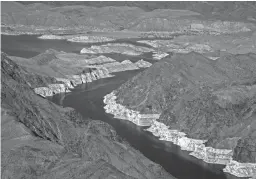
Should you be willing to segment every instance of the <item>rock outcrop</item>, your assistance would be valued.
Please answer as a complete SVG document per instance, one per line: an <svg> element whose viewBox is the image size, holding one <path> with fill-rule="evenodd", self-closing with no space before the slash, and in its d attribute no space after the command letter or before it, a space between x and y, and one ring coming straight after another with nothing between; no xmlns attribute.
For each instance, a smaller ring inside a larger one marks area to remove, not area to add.
<svg viewBox="0 0 256 179"><path fill-rule="evenodd" d="M110 102L105 100L107 111L117 116L126 116L125 119L131 117L131 122L139 123L137 118L133 118L134 110L137 117L142 114L157 114L161 116L157 120L151 120L146 124L151 124L150 131L162 140L170 141L180 146L182 150L191 151L191 155L210 163L226 164L224 171L240 177L251 177L256 174L255 137L255 100L256 95L255 80L256 74L254 69L256 68L255 54L236 55L226 54L214 61L194 52L187 54L176 54L170 59L166 59L156 63L147 70L139 74L124 84L112 94L109 95L105 98L111 98Z"/></svg>
<svg viewBox="0 0 256 179"><path fill-rule="evenodd" d="M82 53L94 54L101 53L119 53L127 55L138 56L136 55L141 55L142 53L151 52L154 50L146 47L142 47L129 44L121 43L114 43L112 44L110 43L108 44L97 46L92 46L89 48L84 48L79 52Z"/></svg>
<svg viewBox="0 0 256 179"><path fill-rule="evenodd" d="M108 70L109 69L107 69L103 67L104 68L95 68L97 69L90 71L92 72L83 73L79 75L67 75L67 79L71 80L70 81L73 85L74 86L78 86L76 85L88 83L93 81L96 80L104 78L113 77Z"/></svg>
<svg viewBox="0 0 256 179"><path fill-rule="evenodd" d="M78 35L61 35L63 36L57 35L43 35L37 38L41 39L56 40L66 40L72 42L90 43L92 43L107 42L114 41L115 39L102 36L94 36Z"/></svg>
<svg viewBox="0 0 256 179"><path fill-rule="evenodd" d="M44 97L53 95L59 93L66 93L71 91L69 90L80 84L88 83L99 79L113 77L114 75L110 73L112 73L125 71L130 70L136 70L140 69L137 65L133 63L129 60L125 60L121 62L118 62L111 58L102 55L96 56L79 55L71 53L59 52L55 50L50 49L43 53L31 58L31 59L18 58L12 57L16 62L25 67L31 72L46 76L47 79L49 75L54 83L55 84L49 83L46 85L35 88L34 91L38 94Z"/></svg>
<svg viewBox="0 0 256 179"><path fill-rule="evenodd" d="M107 114L108 113L113 114L115 118L126 120L128 120L139 126L150 126L153 121L154 120L158 118L159 118L159 114L140 114L139 111L132 110L128 109L124 106L116 103L116 97L114 92L111 93L105 96L103 101L106 105L104 108Z"/></svg>
<svg viewBox="0 0 256 179"><path fill-rule="evenodd" d="M51 96L55 95L53 94L62 93L71 92L66 86L65 84L50 84L46 87L42 87L36 88L34 89L35 93L36 93L44 97Z"/></svg>
<svg viewBox="0 0 256 179"><path fill-rule="evenodd" d="M114 76L108 73L110 72L105 68L99 68L95 70L90 72L78 75L66 75L66 78L56 78L56 81L59 81L65 83L63 84L50 84L46 87L42 87L36 88L34 89L35 93L36 93L44 97L49 96L53 96L54 94L72 92L68 89L71 89L80 84L83 84L88 83L99 79L106 78Z"/></svg>
<svg viewBox="0 0 256 179"><path fill-rule="evenodd" d="M103 102L106 104L104 108L107 113L113 114L115 118L121 119L123 120L127 120L139 126L151 126L145 130L151 132L154 136L159 137L159 140L167 141L177 145L181 147L181 150L191 151L190 155L202 160L208 163L225 165L226 166L222 171L229 173L238 177L250 177L256 174L256 163L241 163L236 161L232 159L233 151L228 149L219 149L211 147L207 147L204 143L208 142L206 140L194 139L186 137L186 134L177 130L172 130L167 126L163 123L157 121L160 115L161 114L142 114L138 111L131 110L120 104L116 103L116 99L115 92L112 92L104 97Z"/></svg>
<svg viewBox="0 0 256 179"><path fill-rule="evenodd" d="M151 66L152 64L148 62L143 60L144 59L142 59L138 61L134 64L136 65L140 68L147 68Z"/></svg>
<svg viewBox="0 0 256 179"><path fill-rule="evenodd" d="M157 60L161 60L161 59L166 57L170 54L163 52L154 52L152 56L153 58L153 59Z"/></svg>
<svg viewBox="0 0 256 179"><path fill-rule="evenodd" d="M74 37L69 38L66 40L73 42L91 43L107 42L113 41L116 39L102 36L76 36Z"/></svg>
<svg viewBox="0 0 256 179"><path fill-rule="evenodd" d="M37 37L40 39L44 39L57 40L63 40L66 38L64 36L52 35L44 35Z"/></svg>
<svg viewBox="0 0 256 179"><path fill-rule="evenodd" d="M125 60L121 62L114 61L116 62L102 64L98 65L91 65L88 67L95 68L93 67L98 68L106 68L110 74L111 73L125 71L132 70L136 70L140 68L135 64L133 63L129 60Z"/></svg>
<svg viewBox="0 0 256 179"><path fill-rule="evenodd" d="M202 53L213 52L214 50L210 45L209 47L209 43L207 44L194 43L184 42L177 42L177 40L151 40L153 41L146 40L142 40L144 41L139 41L137 42L144 43L150 45L155 48L159 49L165 52L184 53L195 52ZM159 60L164 57L167 56L167 53L156 53L158 54L154 54L154 59L158 59Z"/></svg>

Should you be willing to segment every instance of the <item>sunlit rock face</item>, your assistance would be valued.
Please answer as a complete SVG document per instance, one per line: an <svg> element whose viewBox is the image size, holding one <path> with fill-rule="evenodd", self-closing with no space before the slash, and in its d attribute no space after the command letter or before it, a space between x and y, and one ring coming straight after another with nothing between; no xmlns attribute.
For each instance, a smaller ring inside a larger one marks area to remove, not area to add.
<svg viewBox="0 0 256 179"><path fill-rule="evenodd" d="M140 68L135 64L133 63L129 60L125 60L121 62L114 61L116 62L102 64L98 65L92 65L88 66L92 68L94 67L97 68L105 68L110 73L125 71L132 70L136 70Z"/></svg>
<svg viewBox="0 0 256 179"><path fill-rule="evenodd" d="M191 151L190 155L203 160L208 163L213 163L227 165L227 171L232 174L238 176L246 175L251 178L256 172L253 168L256 164L255 149L255 112L256 108L255 103L256 98L255 81L256 74L255 71L256 66L255 55L251 54L236 55L228 54L223 54L215 61L195 52L186 54L175 54L169 59L164 59L153 65L148 69L137 75L115 90L115 106L121 106L126 109L137 111L144 114L160 114L160 117L153 120L149 129L154 135L159 137L160 140L170 141L180 146L182 150ZM240 164L233 167L229 167L230 161L236 161ZM237 174L236 170L238 166L241 168Z"/></svg>
<svg viewBox="0 0 256 179"><path fill-rule="evenodd" d="M113 114L115 118L117 118L130 121L137 125L142 126L150 126L153 121L154 120L160 116L157 114L141 114L137 111L128 109L124 106L116 103L115 99L116 99L115 93L113 92L105 96L103 102L106 104L104 108L107 114L108 113Z"/></svg>
<svg viewBox="0 0 256 179"><path fill-rule="evenodd" d="M78 75L68 75L66 76L69 81L70 79L70 82L74 85L72 86L76 86L80 84L83 84L94 81L98 79L111 77L114 75L109 74L109 71L105 68L97 68L97 69L92 71L92 72L85 73Z"/></svg>
<svg viewBox="0 0 256 179"><path fill-rule="evenodd" d="M55 50L51 49L43 53L31 58L28 64L28 59L18 58L13 58L16 62L25 67L29 70L45 76L52 76L52 81L43 87L37 88L34 90L39 94L43 96L51 96L58 93L70 92L69 90L80 84L88 83L99 79L113 77L114 75L110 73L112 73L125 71L130 70L136 70L141 69L137 64L133 63L129 60L125 60L121 62L118 62L112 58L101 55L100 56L82 55L71 53L59 52ZM148 66L148 63L142 61L141 68L145 68ZM57 83L49 86L48 84L52 84L53 83Z"/></svg>
<svg viewBox="0 0 256 179"><path fill-rule="evenodd" d="M148 62L143 60L144 59L142 59L138 61L134 64L136 65L140 68L147 68L151 66L152 64Z"/></svg>
<svg viewBox="0 0 256 179"><path fill-rule="evenodd" d="M137 42L144 43L150 45L155 48L160 49L165 52L184 53L195 52L202 53L213 52L214 50L209 44L197 43L181 42L177 42L173 40L151 40L153 41L147 40L142 40L144 41L139 41ZM154 55L154 59L158 59L158 60L168 55L166 54L168 53L157 53Z"/></svg>
<svg viewBox="0 0 256 179"><path fill-rule="evenodd" d="M78 36L76 37L71 37L67 39L68 41L75 42L90 43L105 42L114 41L115 39L107 37L95 36Z"/></svg>
<svg viewBox="0 0 256 179"><path fill-rule="evenodd" d="M43 35L37 38L42 39L58 40L64 40L65 38L66 37L55 35Z"/></svg>
<svg viewBox="0 0 256 179"><path fill-rule="evenodd" d="M61 78L56 78L56 80L62 82L70 89L74 88L73 84L72 83L69 79Z"/></svg>
<svg viewBox="0 0 256 179"><path fill-rule="evenodd" d="M166 57L170 54L163 52L154 52L152 56L153 58L153 59L157 60L161 60L161 59Z"/></svg>
<svg viewBox="0 0 256 179"><path fill-rule="evenodd" d="M103 68L99 68L95 70L94 71L83 74L77 75L67 75L66 78L56 78L57 81L60 81L64 83L65 84L50 84L46 87L42 87L36 88L33 90L38 94L44 97L51 96L55 95L53 94L72 92L68 89L71 89L80 84L83 84L91 82L99 79L104 78L112 77L114 75L110 75L107 69Z"/></svg>
<svg viewBox="0 0 256 179"><path fill-rule="evenodd" d="M131 110L120 104L116 103L116 99L115 92L112 92L104 97L103 102L106 104L104 108L107 113L113 114L115 118L124 120L128 120L139 126L151 126L145 130L151 132L154 136L159 137L159 140L169 141L181 147L181 150L189 151L191 152L189 155L193 156L204 161L204 162L216 164L226 165L223 171L229 173L238 177L244 177L253 176L256 172L256 163L240 163L232 159L233 151L228 149L219 149L211 147L207 147L205 144L207 140L194 139L187 137L185 133L177 130L171 130L168 126L163 123L157 121L160 115L158 114L141 114L137 111Z"/></svg>
<svg viewBox="0 0 256 179"><path fill-rule="evenodd" d="M122 43L123 44L114 43L116 44L108 44L97 46L92 46L89 48L84 48L79 52L82 53L87 53L91 54L102 53L119 53L127 55L133 55L135 56L140 55L143 53L150 52L154 50L146 47L135 46L130 44L126 44Z"/></svg>
<svg viewBox="0 0 256 179"><path fill-rule="evenodd" d="M34 89L35 93L40 95L44 97L51 96L55 95L53 94L61 93L70 92L70 90L63 84L49 84L48 87L42 87L36 88Z"/></svg>
<svg viewBox="0 0 256 179"><path fill-rule="evenodd" d="M209 23L205 22L201 23L192 23L190 27L192 29L190 30L199 31L208 31L214 33L214 32L219 33L233 33L242 32L251 31L247 26L245 23L239 22L221 21L214 21L216 22Z"/></svg>
<svg viewBox="0 0 256 179"><path fill-rule="evenodd" d="M173 130L169 129L169 127L162 123L157 121L154 121L150 127L150 128L146 129L147 131L152 132L152 134L160 138L158 139L160 140L169 141L181 147L181 150L191 151L190 155L191 155L199 159L201 159L208 163L227 164L231 160L232 156L232 150L218 149L217 149L210 147L206 147L204 143L208 141L207 140L203 140L188 138L184 132L181 132L177 130Z"/></svg>
<svg viewBox="0 0 256 179"><path fill-rule="evenodd" d="M100 56L93 58L88 59L87 62L89 64L101 64L111 62L115 62L115 60L109 57L108 57L101 55Z"/></svg>
<svg viewBox="0 0 256 179"><path fill-rule="evenodd" d="M69 88L71 89L78 85L92 82L99 79L112 77L115 76L111 73L126 71L131 70L137 70L141 68L146 68L150 66L150 63L142 60L137 63L133 63L129 60L125 60L121 62L118 62L111 58L102 55L95 57L96 56L90 57L86 55L80 55L62 52L58 52L53 50L49 50L44 53L37 56L30 60L36 62L33 66L33 71L37 69L45 74L42 69L47 69L44 71L48 71L48 75L53 76L57 84L52 85L48 85L45 87L36 88L34 91L44 97L51 96L55 94L60 93L70 92ZM52 66L54 64L59 67ZM59 81L62 84L58 84ZM19 63L22 64L20 60Z"/></svg>
<svg viewBox="0 0 256 179"><path fill-rule="evenodd" d="M61 36L57 35L43 35L37 38L40 38L38 39L53 40L66 40L72 42L90 43L106 42L113 41L116 39L107 37L99 36L92 36L76 35L65 35Z"/></svg>
<svg viewBox="0 0 256 179"><path fill-rule="evenodd" d="M256 175L256 164L254 163L240 163L236 161L232 160L226 165L226 166L223 170L223 171L234 175L238 177L255 177Z"/></svg>

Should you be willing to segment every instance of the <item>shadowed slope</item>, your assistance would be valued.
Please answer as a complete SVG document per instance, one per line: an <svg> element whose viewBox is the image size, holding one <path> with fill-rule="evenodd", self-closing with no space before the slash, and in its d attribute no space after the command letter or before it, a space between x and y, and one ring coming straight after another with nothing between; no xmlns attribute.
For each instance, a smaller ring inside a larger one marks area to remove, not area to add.
<svg viewBox="0 0 256 179"><path fill-rule="evenodd" d="M130 178L173 178L159 166L150 161L137 151L132 148L120 138L116 134L112 127L100 121L92 121L88 119L84 119L76 112L70 108L62 108L35 94L30 86L36 87L41 86L42 81L48 82L43 76L36 75L19 66L2 53L1 60L1 81L2 85L1 96L1 106L2 144L1 176L3 179L8 178L68 178Z"/></svg>

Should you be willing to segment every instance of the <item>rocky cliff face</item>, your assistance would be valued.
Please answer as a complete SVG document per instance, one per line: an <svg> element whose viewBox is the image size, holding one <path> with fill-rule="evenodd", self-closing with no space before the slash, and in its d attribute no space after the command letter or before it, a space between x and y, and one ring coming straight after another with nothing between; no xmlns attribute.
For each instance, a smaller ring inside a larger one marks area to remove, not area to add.
<svg viewBox="0 0 256 179"><path fill-rule="evenodd" d="M121 105L128 110L133 110L143 114L161 114L158 123L151 120L151 128L149 129L154 135L159 136L161 140L171 141L179 145L185 150L194 151L190 154L207 162L219 163L227 165L225 171L241 177L252 176L256 173L255 154L255 107L256 101L255 80L256 74L254 69L256 68L255 54L235 55L226 54L217 60L213 61L199 54L193 52L185 55L175 55L170 59L163 60L160 62L156 63L147 70L134 77L115 91L116 99L116 103ZM197 140L202 141L197 144Z"/></svg>
<svg viewBox="0 0 256 179"><path fill-rule="evenodd" d="M47 78L34 74L19 66L11 60L4 54L1 55L1 85L2 83L1 98L2 148L1 178L71 178L128 178L173 178L158 165L150 161L120 138L116 134L112 127L100 121L93 121L83 118L71 108L62 108L35 94L32 88L42 86L42 82L48 82Z"/></svg>

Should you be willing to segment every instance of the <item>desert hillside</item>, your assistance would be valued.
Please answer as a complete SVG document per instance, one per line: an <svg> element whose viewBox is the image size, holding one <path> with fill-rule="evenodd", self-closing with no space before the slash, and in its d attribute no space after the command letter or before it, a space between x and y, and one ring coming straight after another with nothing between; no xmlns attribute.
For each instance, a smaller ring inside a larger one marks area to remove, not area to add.
<svg viewBox="0 0 256 179"><path fill-rule="evenodd" d="M18 65L9 58L6 54L1 53L1 80L2 88L1 93L2 143L2 171L1 178L71 178L85 178L153 178L173 178L159 166L149 160L136 150L131 148L129 144L118 137L112 127L105 123L83 118L71 108L62 108L43 98L35 94L33 88L38 87L46 83L51 83L53 79L35 74Z"/></svg>
<svg viewBox="0 0 256 179"><path fill-rule="evenodd" d="M128 81L115 91L116 98L117 103L123 105L128 109L138 111L142 114L160 114L158 121L169 127L170 131L179 131L186 134L188 138L199 140L206 141L205 146L212 147L216 149L225 149L233 151L232 158L236 161L243 163L256 163L256 143L255 139L256 119L255 107L256 101L255 81L256 73L256 56L252 53L240 55L225 54L221 54L221 57L214 61L194 52L186 54L177 54L170 58L156 63L148 69ZM161 136L162 134L156 134Z"/></svg>

